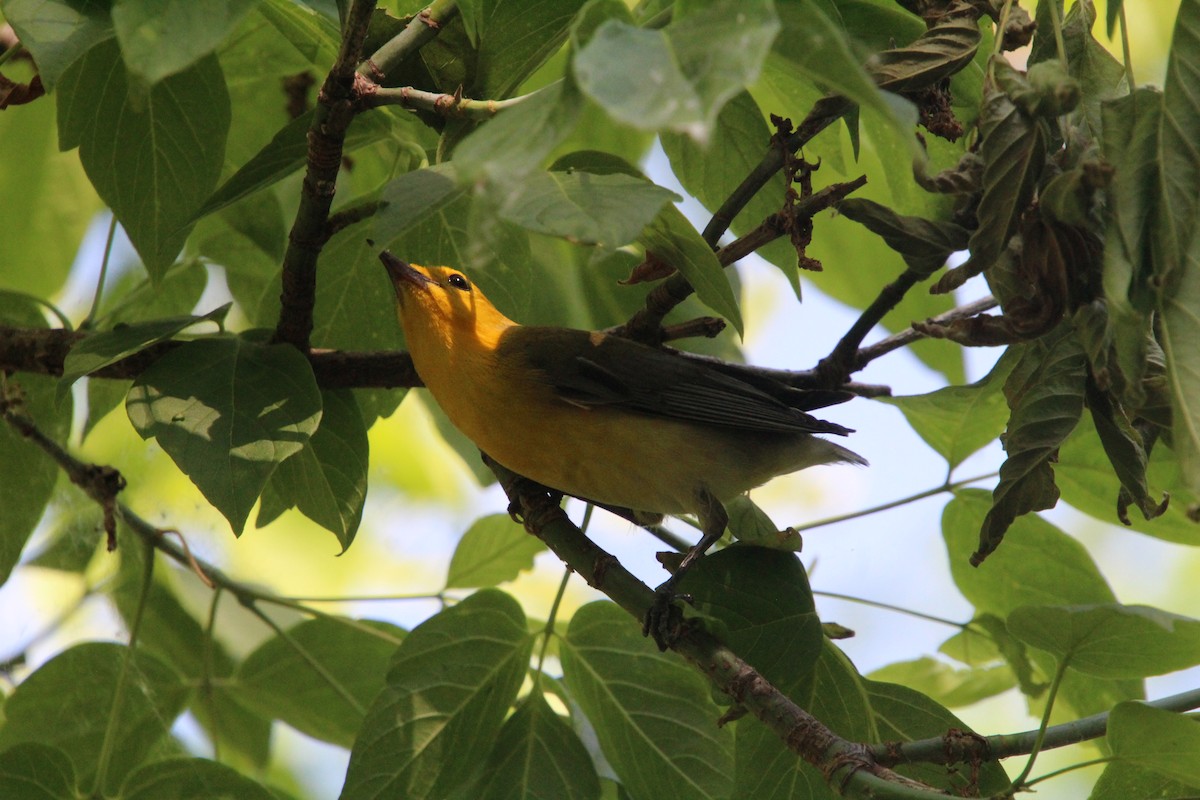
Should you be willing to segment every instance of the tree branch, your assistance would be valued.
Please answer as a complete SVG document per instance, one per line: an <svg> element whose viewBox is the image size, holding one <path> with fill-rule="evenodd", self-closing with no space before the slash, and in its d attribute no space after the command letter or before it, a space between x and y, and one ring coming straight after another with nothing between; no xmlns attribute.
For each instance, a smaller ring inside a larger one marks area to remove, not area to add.
<svg viewBox="0 0 1200 800"><path fill-rule="evenodd" d="M359 66L358 72L376 83L382 83L388 74L403 61L416 52L427 42L437 36L441 28L458 14L457 3L453 0L435 0L431 4L414 16L401 33L389 40Z"/></svg>
<svg viewBox="0 0 1200 800"><path fill-rule="evenodd" d="M661 343L661 322L666 315L693 293L694 289L682 274L676 273L660 283L647 294L644 307L623 325L612 328L609 332L643 342ZM715 252L721 266L728 266L787 233L786 220L781 212L768 216L756 229ZM866 176L861 176L852 181L830 185L811 195L798 199L788 214L792 221L811 218L821 211L833 206L866 183Z"/></svg>
<svg viewBox="0 0 1200 800"><path fill-rule="evenodd" d="M1038 735L1037 729L1014 734L1005 734L986 737L954 730L940 737L900 743L891 742L874 745L869 748L878 762L890 766L916 762L942 764L963 763L976 763L1030 754ZM1047 728L1041 746L1042 750L1057 748L1102 737L1106 734L1109 712L1105 712ZM1163 710L1181 713L1200 708L1200 688L1145 703Z"/></svg>
<svg viewBox="0 0 1200 800"><path fill-rule="evenodd" d="M363 96L362 107L371 108L390 105L433 113L449 118L489 119L503 110L524 102L538 92L500 100L483 100L464 98L461 93L449 94L425 91L409 86L395 88L378 88Z"/></svg>
<svg viewBox="0 0 1200 800"><path fill-rule="evenodd" d="M318 95L316 111L308 133L307 167L298 208L283 260L282 275L281 310L273 340L291 344L307 352L313 324L317 260L326 240L326 228L341 162L346 132L355 114L355 102L358 96L355 68L359 61L367 30L376 4L376 0L354 0L346 17L339 53Z"/></svg>
<svg viewBox="0 0 1200 800"><path fill-rule="evenodd" d="M922 800L945 797L944 793L897 774L878 764L866 746L843 739L773 686L753 668L698 624L686 624L671 648L698 667L718 687L764 722L791 750L817 768L842 793ZM655 602L656 593L624 568L616 558L596 545L570 521L554 496L485 457L511 502L510 509L519 511L527 530L544 542L566 565L639 621Z"/></svg>

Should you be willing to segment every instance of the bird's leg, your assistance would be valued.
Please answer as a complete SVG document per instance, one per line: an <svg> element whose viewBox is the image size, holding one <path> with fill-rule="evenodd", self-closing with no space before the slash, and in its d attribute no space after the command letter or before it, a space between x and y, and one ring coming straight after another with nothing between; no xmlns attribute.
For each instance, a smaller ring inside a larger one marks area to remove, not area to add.
<svg viewBox="0 0 1200 800"><path fill-rule="evenodd" d="M691 566L705 554L723 535L728 522L728 515L722 503L706 489L701 488L697 492L699 507L697 512L702 534L701 539L687 552L670 578L656 589L656 599L646 615L643 627L643 634L652 636L661 651L665 651L678 637L683 619L681 610L673 601L680 599L691 600L685 595L677 595L674 590Z"/></svg>

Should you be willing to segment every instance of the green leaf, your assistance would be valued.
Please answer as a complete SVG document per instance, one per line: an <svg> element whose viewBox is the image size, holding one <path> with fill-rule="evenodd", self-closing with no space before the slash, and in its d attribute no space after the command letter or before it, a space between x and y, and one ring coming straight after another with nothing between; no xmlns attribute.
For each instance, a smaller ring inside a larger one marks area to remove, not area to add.
<svg viewBox="0 0 1200 800"><path fill-rule="evenodd" d="M712 310L726 318L740 335L744 332L741 314L728 277L712 250L691 225L676 206L670 204L642 231L639 240L647 252L680 272L695 289L697 297Z"/></svg>
<svg viewBox="0 0 1200 800"><path fill-rule="evenodd" d="M224 267L226 280L232 295L251 324L257 327L269 327L278 319L281 289L280 266L286 244L287 230L279 201L273 193L263 192L251 196L200 221L192 240L198 254Z"/></svg>
<svg viewBox="0 0 1200 800"><path fill-rule="evenodd" d="M339 30L336 23L312 8L287 0L265 0L258 7L258 11L278 32L287 41L313 65L329 65L336 56L339 40Z"/></svg>
<svg viewBox="0 0 1200 800"><path fill-rule="evenodd" d="M723 105L755 80L780 25L770 3L723 0L694 8L661 30L644 29L612 18L602 23L573 59L573 74L581 90L619 121L643 130L670 130L685 133L700 141L707 138Z"/></svg>
<svg viewBox="0 0 1200 800"><path fill-rule="evenodd" d="M943 736L949 729L970 732L970 728L954 715L923 694L908 687L874 681L864 681L881 741L912 741ZM904 765L897 770L903 774L944 790L953 795L977 793L983 796L998 796L1011 785L1003 767L994 760L981 765L977 778L973 770L965 775L938 765Z"/></svg>
<svg viewBox="0 0 1200 800"><path fill-rule="evenodd" d="M0 584L6 582L53 495L59 472L58 466L44 451L8 424L0 424L0 508L6 509L0 516ZM54 397L54 379L49 376L14 373L8 383L20 385L24 398L24 410L41 432L54 441L65 443L70 432L73 403L56 404ZM30 299L0 291L0 322L24 328L43 329L47 324L38 307Z"/></svg>
<svg viewBox="0 0 1200 800"><path fill-rule="evenodd" d="M691 667L672 654L661 654L641 633L636 622L611 602L595 602L580 608L573 617L561 653L565 684L596 730L601 749L632 797L656 797L662 800L729 797L732 787L733 757L732 731L714 725L721 712L712 701L707 681Z"/></svg>
<svg viewBox="0 0 1200 800"><path fill-rule="evenodd" d="M1194 793L1190 787L1152 770L1124 761L1119 760L1108 763L1093 788L1087 800L1128 800L1132 798L1159 798L1166 800L1185 797Z"/></svg>
<svg viewBox="0 0 1200 800"><path fill-rule="evenodd" d="M505 514L495 514L482 517L474 522L460 540L451 559L446 580L446 588L471 588L492 586L515 579L521 572L532 569L534 556L545 550L545 545Z"/></svg>
<svg viewBox="0 0 1200 800"><path fill-rule="evenodd" d="M1194 789L1200 786L1200 725L1188 717L1134 702L1120 704L1113 709L1108 720L1107 739L1115 758L1153 771L1163 776L1185 784Z"/></svg>
<svg viewBox="0 0 1200 800"><path fill-rule="evenodd" d="M1167 510L1168 494L1158 497L1152 496L1147 479L1147 456L1142 435L1135 429L1123 408L1115 402L1110 394L1096 386L1093 380L1089 380L1087 386L1087 403L1100 440L1108 459L1121 483L1122 489L1117 505L1117 513L1123 522L1130 523L1125 507L1131 503L1140 509L1146 519L1160 516Z"/></svg>
<svg viewBox="0 0 1200 800"><path fill-rule="evenodd" d="M189 218L194 221L232 204L243 198L267 188L305 166L308 152L308 134L316 110L310 110L294 119L278 131L266 145L212 193ZM348 153L389 137L393 131L391 120L385 112L358 114L347 132L342 152Z"/></svg>
<svg viewBox="0 0 1200 800"><path fill-rule="evenodd" d="M342 798L431 798L449 796L470 775L482 754L491 748L528 669L533 641L520 606L509 595L487 588L422 623L407 636L395 654L385 688L372 705L354 743Z"/></svg>
<svg viewBox="0 0 1200 800"><path fill-rule="evenodd" d="M1009 348L987 375L973 384L962 386L950 386L922 395L878 398L880 401L899 408L908 422L923 440L947 461L951 471L980 448L994 440L1004 431L1009 412L1001 390L1019 356L1020 350Z"/></svg>
<svg viewBox="0 0 1200 800"><path fill-rule="evenodd" d="M152 85L189 67L212 52L235 28L243 16L258 4L258 0L114 0L111 11L112 21L125 63L131 72Z"/></svg>
<svg viewBox="0 0 1200 800"><path fill-rule="evenodd" d="M920 273L923 280L942 267L952 253L965 249L970 235L966 229L954 223L937 221L899 214L886 206L864 198L849 198L838 205L839 213L859 223L882 238L890 247L902 256L910 269Z"/></svg>
<svg viewBox="0 0 1200 800"><path fill-rule="evenodd" d="M1200 493L1200 352L1194 345L1200 338L1200 235L1192 239L1181 274L1177 275L1173 290L1161 293L1159 299L1160 342L1165 356L1169 380L1172 416L1171 445L1178 459L1186 483L1194 493Z"/></svg>
<svg viewBox="0 0 1200 800"><path fill-rule="evenodd" d="M599 800L600 784L590 755L574 730L550 708L541 692L529 696L505 722L485 768L480 797L484 800Z"/></svg>
<svg viewBox="0 0 1200 800"><path fill-rule="evenodd" d="M59 748L70 757L82 785L87 785L95 774L113 707L113 694L122 675L127 648L113 643L89 642L62 651L24 680L4 703L5 723L0 729L0 752L16 744L38 743ZM150 756L155 745L169 737L170 726L183 709L189 690L174 671L146 653L135 654L130 668L124 675L127 685L112 733L114 737L105 788L111 791L137 765Z"/></svg>
<svg viewBox="0 0 1200 800"><path fill-rule="evenodd" d="M571 170L556 172L532 172L505 193L499 212L505 220L531 231L564 238L574 243L615 249L634 240L667 202L681 199L673 192L642 179L617 173L599 174Z"/></svg>
<svg viewBox="0 0 1200 800"><path fill-rule="evenodd" d="M1115 602L1115 597L1087 550L1076 540L1038 516L1029 515L1016 519L1007 534L1005 545L978 568L971 567L968 560L978 528L989 508L990 502L987 493L980 490L961 490L943 511L942 530L947 546L952 577L965 598L981 611L1005 618L1017 607L1031 604L1060 605L1102 604Z"/></svg>
<svg viewBox="0 0 1200 800"><path fill-rule="evenodd" d="M724 504L729 517L728 528L730 532L738 541L755 546L799 553L803 545L802 537L792 529L781 530L747 495L741 495Z"/></svg>
<svg viewBox="0 0 1200 800"><path fill-rule="evenodd" d="M146 90L132 82L121 61L115 40L96 45L64 75L58 93L60 148L79 146L82 166L103 200L112 208L153 278L159 279L179 253L190 230L190 221L199 203L215 186L222 167L225 143L230 123L230 105L224 77L215 57L211 56Z"/></svg>
<svg viewBox="0 0 1200 800"><path fill-rule="evenodd" d="M10 800L60 800L82 796L77 785L73 764L67 754L58 748L36 743L20 743L0 752L0 795Z"/></svg>
<svg viewBox="0 0 1200 800"><path fill-rule="evenodd" d="M681 591L691 594L700 613L720 620L722 640L780 690L789 695L795 695L812 682L816 662L821 653L823 636L805 571L799 559L791 552L746 545L736 545L711 554L697 562L681 583Z"/></svg>
<svg viewBox="0 0 1200 800"><path fill-rule="evenodd" d="M130 775L121 787L120 797L124 800L242 800L276 800L277 796L260 784L248 778L229 766L203 758L173 758L146 765Z"/></svg>
<svg viewBox="0 0 1200 800"><path fill-rule="evenodd" d="M468 35L477 48L474 80L468 95L474 97L500 99L510 96L519 85L559 49L565 40L573 15L583 5L584 0L472 0L459 5Z"/></svg>
<svg viewBox="0 0 1200 800"><path fill-rule="evenodd" d="M1009 617L1008 626L1011 633L1028 644L1047 651L1079 671L1105 678L1138 678L1186 669L1200 663L1200 621L1149 607L1105 604L1077 606L1027 606L1016 609Z"/></svg>
<svg viewBox="0 0 1200 800"><path fill-rule="evenodd" d="M1059 496L1051 465L1060 445L1075 427L1082 412L1087 364L1082 348L1074 336L1060 334L1057 341L1047 344L1045 338L1027 347L1005 384L1005 393L1012 411L1004 444L1008 456L1000 470L1000 480L993 493L993 506L981 526L978 549L971 557L971 563L978 564L998 547L1014 519L1029 512L1053 507Z"/></svg>
<svg viewBox="0 0 1200 800"><path fill-rule="evenodd" d="M404 635L402 630L388 623L367 620L361 621L335 617L323 617L302 622L262 644L241 663L232 679L231 693L239 702L271 719L278 719L309 736L345 747L353 745L367 709L383 688L390 661Z"/></svg>
<svg viewBox="0 0 1200 800"><path fill-rule="evenodd" d="M361 521L367 490L369 458L369 443L363 417L351 390L323 390L321 394L322 413L321 420L307 447L282 462L271 476L270 485L276 493L310 519L335 534L344 551L350 546Z"/></svg>
<svg viewBox="0 0 1200 800"><path fill-rule="evenodd" d="M836 796L826 780L818 770L796 756L778 736L764 724L738 724L736 735L735 783L731 797L744 797L759 800L833 800ZM869 704L864 683L847 658L826 639L814 671L815 681L807 693L792 698L839 735L853 741L880 741Z"/></svg>
<svg viewBox="0 0 1200 800"><path fill-rule="evenodd" d="M59 152L55 145L56 111L53 103L46 99L23 106L13 114L0 115L0 140L3 144L4 156L0 161L0 208L4 208L4 234L0 239L0 262L8 266L0 272L0 286L45 298L57 296L66 281L85 233L102 206L75 154ZM6 77L15 78L11 67L6 67ZM57 9L57 4L46 3L46 9Z"/></svg>
<svg viewBox="0 0 1200 800"><path fill-rule="evenodd" d="M460 181L469 184L486 177L500 182L530 172L541 166L555 148L574 131L581 117L584 101L578 90L571 84L561 82L551 84L531 94L515 106L506 109L465 137L455 149L454 162Z"/></svg>
<svg viewBox="0 0 1200 800"><path fill-rule="evenodd" d="M294 348L286 345L265 345L230 336L188 342L157 361L136 380L126 401L127 414L142 438L154 438L240 535L252 506L278 464L304 447L321 419L321 397L307 359Z"/></svg>
<svg viewBox="0 0 1200 800"><path fill-rule="evenodd" d="M1187 272L1194 276L1198 269L1184 262L1194 260L1196 235L1195 222L1197 204L1200 200L1200 154L1193 145L1200 137L1200 99L1194 92L1195 78L1200 69L1200 4L1191 1L1181 3L1175 22L1167 64L1157 142L1157 208L1153 220L1154 230L1155 276L1166 297L1170 297L1176 282Z"/></svg>
<svg viewBox="0 0 1200 800"><path fill-rule="evenodd" d="M462 197L466 191L455 179L455 168L453 163L446 163L408 172L389 182L382 192L383 207L375 214L372 236L381 248L386 249L399 236L440 210L448 204Z"/></svg>
<svg viewBox="0 0 1200 800"><path fill-rule="evenodd" d="M47 92L51 92L67 69L98 43L112 37L114 33L109 14L109 4L103 0L6 0L3 5L4 17L17 33L21 43L33 56Z"/></svg>
<svg viewBox="0 0 1200 800"><path fill-rule="evenodd" d="M74 382L84 376L139 352L156 343L166 341L186 329L203 322L212 321L223 327L225 317L231 305L227 303L202 316L189 315L157 319L129 324L119 324L111 330L94 333L79 341L71 348L63 362L63 374L58 384L57 393L60 402L65 398Z"/></svg>
<svg viewBox="0 0 1200 800"><path fill-rule="evenodd" d="M900 684L917 691L949 707L967 706L1012 689L1016 684L1015 676L1008 666L996 665L979 668L959 669L931 657L922 657L914 660L893 663L872 672L869 676L872 680Z"/></svg>

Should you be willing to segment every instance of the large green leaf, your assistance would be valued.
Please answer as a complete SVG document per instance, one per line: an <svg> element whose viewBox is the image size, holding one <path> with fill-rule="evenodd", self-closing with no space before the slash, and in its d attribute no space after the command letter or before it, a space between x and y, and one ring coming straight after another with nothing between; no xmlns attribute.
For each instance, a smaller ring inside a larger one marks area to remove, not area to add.
<svg viewBox="0 0 1200 800"><path fill-rule="evenodd" d="M60 153L55 145L56 113L53 103L43 100L22 106L0 116L0 142L5 156L0 161L0 206L4 211L4 235L0 237L0 262L7 266L0 271L0 287L47 298L55 296L66 282L87 227L102 206L74 153ZM15 78L10 67L6 66L7 77ZM99 253L88 257L99 262ZM46 4L47 8L58 8L57 4Z"/></svg>
<svg viewBox="0 0 1200 800"><path fill-rule="evenodd" d="M576 11L584 4L584 0L468 0L459 4L467 34L477 48L474 79L468 96L489 99L506 98L530 75L557 50L566 38L570 23Z"/></svg>
<svg viewBox="0 0 1200 800"><path fill-rule="evenodd" d="M1009 631L1027 644L1046 650L1079 671L1105 678L1138 678L1186 669L1200 663L1200 621L1149 607L1107 604L1075 606L1024 606L1013 611L1008 620Z"/></svg>
<svg viewBox="0 0 1200 800"><path fill-rule="evenodd" d="M109 4L103 0L6 0L2 4L5 19L15 30L22 45L32 53L37 64L39 73L47 91L53 90L64 72L94 45L114 35L109 12Z"/></svg>
<svg viewBox="0 0 1200 800"><path fill-rule="evenodd" d="M501 217L516 225L534 232L561 237L578 244L600 246L612 249L631 243L666 203L681 199L671 191L639 178L618 173L598 174L572 170L552 172L532 171L506 193L499 210Z"/></svg>
<svg viewBox="0 0 1200 800"><path fill-rule="evenodd" d="M1193 789L1182 783L1158 772L1127 761L1118 760L1108 763L1094 786L1087 800L1128 800L1135 797L1139 798L1167 800L1195 795ZM1152 738L1153 746L1159 746Z"/></svg>
<svg viewBox="0 0 1200 800"><path fill-rule="evenodd" d="M189 68L146 89L136 84L127 73L115 40L96 45L65 74L58 91L59 141L63 150L78 145L83 166L101 198L113 209L150 273L157 280L174 261L190 231L190 221L201 200L213 190L222 168L225 143L230 123L230 105L224 77L215 56L205 57Z"/></svg>
<svg viewBox="0 0 1200 800"><path fill-rule="evenodd" d="M1161 343L1166 356L1172 396L1172 444L1191 489L1200 492L1200 355L1194 345L1200 335L1200 236L1196 236L1195 215L1200 196L1200 155L1194 146L1200 135L1200 101L1193 90L1200 71L1200 2L1182 2L1175 24L1164 89L1158 153L1161 205L1155 217L1156 282L1159 288L1158 303L1161 325Z"/></svg>
<svg viewBox="0 0 1200 800"><path fill-rule="evenodd" d="M11 800L58 800L81 797L72 761L69 756L59 748L37 743L20 743L0 752L0 795Z"/></svg>
<svg viewBox="0 0 1200 800"><path fill-rule="evenodd" d="M947 460L951 471L970 455L998 437L1004 430L1009 412L1001 389L1019 355L1019 350L1008 350L985 377L970 385L950 386L922 395L878 398L883 402L898 407L909 423L925 442Z"/></svg>
<svg viewBox="0 0 1200 800"><path fill-rule="evenodd" d="M175 717L181 712L190 691L174 671L146 653L136 655L128 672L121 668L127 654L126 647L112 643L90 642L62 651L24 680L4 703L5 723L0 729L0 752L16 744L37 743L58 747L70 757L81 783L86 785L96 773L107 732L111 724L113 737L106 784L109 791L140 763L149 757L155 745L167 738ZM110 721L115 689L122 677L128 682L116 720Z"/></svg>
<svg viewBox="0 0 1200 800"><path fill-rule="evenodd" d="M212 52L234 29L242 17L258 4L259 0L114 0L111 11L112 21L125 63L131 72L151 84L184 70Z"/></svg>
<svg viewBox="0 0 1200 800"><path fill-rule="evenodd" d="M541 692L530 695L504 724L484 771L480 797L484 800L600 800L600 785L590 755L571 726L551 709Z"/></svg>
<svg viewBox="0 0 1200 800"><path fill-rule="evenodd" d="M456 547L448 569L446 588L470 588L492 586L515 579L521 572L532 569L534 556L545 550L545 545L505 514L495 514L482 517L474 522L462 537Z"/></svg>
<svg viewBox="0 0 1200 800"><path fill-rule="evenodd" d="M626 614L610 602L596 602L579 609L573 617L561 653L565 683L596 731L602 751L632 796L660 798L664 800L728 797L732 788L733 756L732 731L714 724L721 712L712 701L708 684L700 674L672 654L660 654Z"/></svg>
<svg viewBox="0 0 1200 800"><path fill-rule="evenodd" d="M121 786L120 797L124 800L242 800L275 800L277 796L262 785L252 780L231 767L208 759L179 757L155 762L142 767L131 774Z"/></svg>
<svg viewBox="0 0 1200 800"><path fill-rule="evenodd" d="M1079 542L1040 517L1029 515L1017 519L1009 529L1004 546L977 568L970 567L969 560L977 530L990 506L988 494L981 490L958 491L943 512L942 529L948 552L951 574L960 591L977 609L1003 618L1020 606L1034 604L1057 605L1101 604L1115 602L1115 596L1088 552Z"/></svg>
<svg viewBox="0 0 1200 800"><path fill-rule="evenodd" d="M474 767L497 739L503 721L527 671L533 642L520 606L508 595L488 588L434 616L413 630L396 651L384 690L369 709L352 750L342 798L361 800L403 797L415 799L447 797L471 775Z"/></svg>
<svg viewBox="0 0 1200 800"><path fill-rule="evenodd" d="M57 466L43 450L6 422L0 425L0 508L6 509L0 516L0 583L6 582L53 494L59 471ZM71 430L72 402L56 403L53 377L16 373L7 380L19 386L23 395L24 410L41 432L55 442L65 442ZM0 322L24 328L39 329L47 326L37 306L29 299L0 291Z"/></svg>
<svg viewBox="0 0 1200 800"><path fill-rule="evenodd" d="M346 747L353 744L367 709L382 689L391 657L405 634L402 630L385 622L361 621L332 617L323 617L302 622L259 646L240 665L231 680L231 694L247 706L272 719L278 719L312 737Z"/></svg>
<svg viewBox="0 0 1200 800"><path fill-rule="evenodd" d="M582 91L618 120L644 130L675 130L702 140L707 137L723 105L755 80L780 25L770 3L723 0L694 7L660 31L642 28L612 18L602 23L573 59L573 74Z"/></svg>
<svg viewBox="0 0 1200 800"><path fill-rule="evenodd" d="M284 345L266 345L231 336L223 336L186 343L167 354L139 376L127 398L126 407L130 420L142 438L154 438L240 535L251 508L278 464L304 447L321 419L321 397L307 359L294 348Z"/></svg>
<svg viewBox="0 0 1200 800"><path fill-rule="evenodd" d="M399 236L441 209L446 205L462 197L466 191L456 179L453 162L407 172L388 183L382 193L383 206L374 216L373 237L381 247L386 248Z"/></svg>
<svg viewBox="0 0 1200 800"><path fill-rule="evenodd" d="M1000 480L993 493L993 505L980 529L978 550L971 556L971 563L980 563L999 546L1013 520L1027 513L1052 507L1060 497L1051 465L1059 447L1075 427L1082 412L1086 372L1086 356L1075 337L1060 333L1056 341L1046 344L1042 340L1027 347L1005 384L1005 393L1012 410L1004 444L1008 456L1000 470Z"/></svg>
<svg viewBox="0 0 1200 800"><path fill-rule="evenodd" d="M721 639L777 688L790 696L802 696L812 684L816 662L822 651L823 634L803 565L793 552L737 544L700 559L684 580L680 590L692 595L700 613L718 620Z"/></svg>
<svg viewBox="0 0 1200 800"><path fill-rule="evenodd" d="M957 668L941 660L927 656L916 659L893 663L872 672L869 676L873 681L884 681L909 687L949 707L967 706L1012 689L1016 684L1013 672L1009 667L1001 665L991 665L978 668Z"/></svg>
<svg viewBox="0 0 1200 800"><path fill-rule="evenodd" d="M307 517L335 534L344 550L350 546L361 521L367 491L369 458L369 444L364 419L351 390L325 390L321 392L322 414L320 425L305 448L282 462L271 476L267 489L289 507L295 506ZM265 522L261 514L257 523L261 527Z"/></svg>
<svg viewBox="0 0 1200 800"><path fill-rule="evenodd" d="M1200 728L1193 719L1177 714L1137 703L1121 703L1112 710L1108 721L1107 740L1117 760L1139 766L1196 789L1200 787Z"/></svg>

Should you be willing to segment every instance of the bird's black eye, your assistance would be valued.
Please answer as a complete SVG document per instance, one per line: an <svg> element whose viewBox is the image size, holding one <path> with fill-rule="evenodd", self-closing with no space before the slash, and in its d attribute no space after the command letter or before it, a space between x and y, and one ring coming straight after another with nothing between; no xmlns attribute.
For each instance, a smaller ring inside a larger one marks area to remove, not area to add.
<svg viewBox="0 0 1200 800"><path fill-rule="evenodd" d="M447 283L451 286L460 290L469 291L471 287L468 281L462 274L453 273L447 278Z"/></svg>

